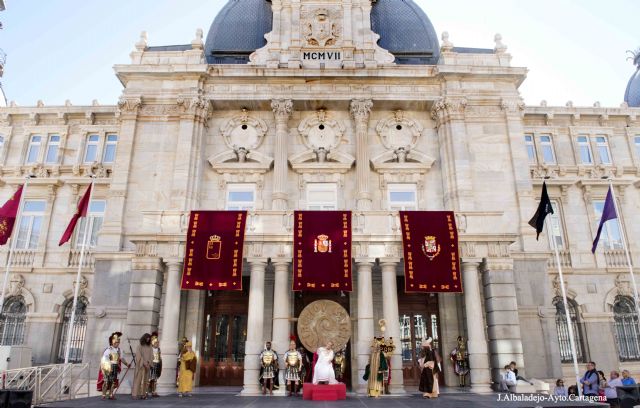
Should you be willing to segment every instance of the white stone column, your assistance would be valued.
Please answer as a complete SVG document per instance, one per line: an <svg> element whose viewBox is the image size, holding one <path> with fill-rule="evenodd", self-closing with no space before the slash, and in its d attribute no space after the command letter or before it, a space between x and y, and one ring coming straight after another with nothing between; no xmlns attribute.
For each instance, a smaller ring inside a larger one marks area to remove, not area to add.
<svg viewBox="0 0 640 408"><path fill-rule="evenodd" d="M244 375L244 386L241 395L257 395L261 392L258 381L259 371L259 355L263 348L264 291L264 286L266 261L261 259L249 259L251 273L249 293L249 306L247 322L247 338L245 348Z"/></svg>
<svg viewBox="0 0 640 408"><path fill-rule="evenodd" d="M272 348L277 351L279 355L280 379L280 384L284 384L283 379L285 366L283 357L289 346L289 335L290 327L289 323L290 315L290 298L291 288L289 284L289 266L290 262L282 260L276 260L274 263L275 270L274 291L273 319L272 340ZM284 394L285 388L281 386L277 394Z"/></svg>
<svg viewBox="0 0 640 408"><path fill-rule="evenodd" d="M386 259L381 262L382 274L383 315L386 322L386 336L393 338L396 348L391 357L391 373L390 392L393 394L405 394L403 383L403 376L400 337L400 336L396 270L399 260Z"/></svg>
<svg viewBox="0 0 640 408"><path fill-rule="evenodd" d="M371 194L369 190L369 181L370 167L368 150L369 146L368 141L368 129L370 113L374 103L370 99L351 100L350 110L355 122L356 144L356 173L357 177L356 181L357 189L356 194L357 204L356 206L358 210L367 210L371 209L372 203Z"/></svg>
<svg viewBox="0 0 640 408"><path fill-rule="evenodd" d="M272 101L271 106L274 112L276 128L274 158L272 205L272 210L283 210L287 209L287 185L288 163L288 150L289 138L288 121L291 115L293 107L292 101L288 99L277 99Z"/></svg>
<svg viewBox="0 0 640 408"><path fill-rule="evenodd" d="M366 366L369 361L371 350L371 346L374 335L373 308L372 283L372 269L373 263L364 261L356 263L358 276L357 299L357 330L357 371L358 385L356 389L358 393L366 393L366 382L362 379Z"/></svg>
<svg viewBox="0 0 640 408"><path fill-rule="evenodd" d="M480 262L475 261L471 262L462 260L462 275L464 291L467 328L471 391L477 393L487 393L492 392L490 387L491 381L488 352L480 290L478 279L478 269Z"/></svg>
<svg viewBox="0 0 640 408"><path fill-rule="evenodd" d="M180 310L180 283L182 267L182 260L176 259L171 259L167 261L167 277L165 299L163 311L162 327L160 333L160 343L163 354L163 375L160 377L158 385L159 391L164 394L173 393L176 389L175 380L177 361L178 347L178 333Z"/></svg>

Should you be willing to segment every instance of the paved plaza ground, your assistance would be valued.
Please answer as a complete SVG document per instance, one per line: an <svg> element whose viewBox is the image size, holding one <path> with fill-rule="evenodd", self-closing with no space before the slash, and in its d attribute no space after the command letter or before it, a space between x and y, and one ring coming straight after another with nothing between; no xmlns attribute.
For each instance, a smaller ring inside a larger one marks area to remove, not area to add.
<svg viewBox="0 0 640 408"><path fill-rule="evenodd" d="M477 408L510 407L552 407L556 408L565 407L607 407L609 404L598 404L569 402L537 401L503 401L505 394L494 394L482 395L445 389L439 398L435 400L422 399L421 394L414 394L404 397L395 397L389 396L378 399L361 397L354 394L348 395L346 401L319 402L305 401L300 398L270 396L250 397L241 397L233 390L223 389L214 391L210 389L199 389L191 398L179 398L176 394L142 401L132 400L129 395L120 395L116 401L104 401L97 397L87 398L42 405L42 407L57 408L100 408L104 407L115 408L170 408L174 407L235 408L253 407L258 408L292 408L305 407L322 408L329 407L352 408L414 408L424 408L428 407L447 408L472 407ZM517 397L527 397L527 395L518 393Z"/></svg>

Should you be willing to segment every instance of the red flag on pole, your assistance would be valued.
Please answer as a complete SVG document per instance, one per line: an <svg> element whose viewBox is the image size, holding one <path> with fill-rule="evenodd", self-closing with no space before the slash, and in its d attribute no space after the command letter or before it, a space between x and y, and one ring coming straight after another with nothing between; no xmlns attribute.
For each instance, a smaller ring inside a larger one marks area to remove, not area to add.
<svg viewBox="0 0 640 408"><path fill-rule="evenodd" d="M12 233L14 224L16 220L19 208L22 193L24 185L21 185L11 198L0 208L0 245L6 244Z"/></svg>
<svg viewBox="0 0 640 408"><path fill-rule="evenodd" d="M91 192L91 186L90 184L85 193L79 202L76 213L74 214L65 231L59 242L59 247L68 241L69 241L72 235L76 225L80 217L84 217L87 215L89 204L89 200Z"/></svg>

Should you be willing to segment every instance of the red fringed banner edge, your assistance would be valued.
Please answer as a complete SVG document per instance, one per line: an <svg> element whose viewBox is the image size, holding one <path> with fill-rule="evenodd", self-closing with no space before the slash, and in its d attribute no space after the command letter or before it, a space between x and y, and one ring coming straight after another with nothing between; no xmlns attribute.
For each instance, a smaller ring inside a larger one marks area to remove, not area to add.
<svg viewBox="0 0 640 408"><path fill-rule="evenodd" d="M458 246L458 235L455 220L455 214L451 211L399 211L402 231L405 277L405 292L438 292L463 293L460 270Z"/></svg>

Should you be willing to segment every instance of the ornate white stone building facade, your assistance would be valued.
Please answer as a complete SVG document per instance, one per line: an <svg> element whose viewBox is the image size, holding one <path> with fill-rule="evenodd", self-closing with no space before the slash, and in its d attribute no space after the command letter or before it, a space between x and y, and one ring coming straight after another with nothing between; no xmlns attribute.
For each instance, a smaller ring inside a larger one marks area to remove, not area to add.
<svg viewBox="0 0 640 408"><path fill-rule="evenodd" d="M87 319L82 359L96 364L111 331L120 330L133 341L145 332L159 330L165 361L164 384L170 386L179 336L192 339L201 362L197 379L201 385L242 384L244 394L257 393L258 355L265 340L272 339L276 350L284 352L301 308L312 299L331 298L346 306L352 320L349 379L352 389L361 391L370 338L381 334L376 322L387 319L387 334L401 340L392 362L392 391L399 392L416 386L412 345L431 334L445 356L455 347L458 334L469 338L472 391L485 392L503 365L514 359L526 376L548 380L572 374L567 363L566 323L557 318L558 279L546 231L538 242L528 221L535 210L544 176L557 211L552 235L559 244L583 360L595 360L604 370L624 367L640 372L640 350L635 313L628 313L629 280L616 226L607 227L605 242L595 256L589 252L608 184L602 177L613 178L634 264L639 264L640 109L628 107L525 106L518 91L528 70L510 65L511 57L498 35L493 49L455 48L445 32L440 45L429 20L411 1L233 0L218 15L205 42L200 29L189 46L151 47L143 33L131 55L131 63L114 67L124 89L118 105L0 107L0 197L7 199L28 174L33 174L11 271L10 301L23 300L11 322L23 328L23 339L3 332L3 343L21 341L32 348L34 364L54 363L59 356L64 316L73 292L78 248L56 244L92 174L97 176L92 213L92 248L81 281ZM290 292L292 215L294 209L349 209L353 211L354 290L351 294L301 295ZM245 291L241 295L179 290L189 210L249 208L244 265ZM402 256L397 209L456 210L460 239L464 294L405 295L402 291ZM445 384L457 384L450 366L446 363ZM410 31L422 41L402 43ZM3 247L0 262L6 262L7 248Z"/></svg>

